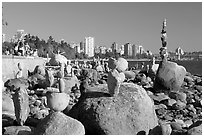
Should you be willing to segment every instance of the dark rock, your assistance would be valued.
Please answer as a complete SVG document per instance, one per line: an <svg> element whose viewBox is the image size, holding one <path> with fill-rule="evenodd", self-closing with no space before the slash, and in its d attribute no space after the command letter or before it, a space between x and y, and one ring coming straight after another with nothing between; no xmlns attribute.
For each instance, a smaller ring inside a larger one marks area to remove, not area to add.
<svg viewBox="0 0 204 137"><path fill-rule="evenodd" d="M55 112L51 113L38 124L34 132L35 135L84 135L85 133L84 126L78 121L60 112Z"/></svg>
<svg viewBox="0 0 204 137"><path fill-rule="evenodd" d="M184 82L185 82L189 83L194 81L194 79L193 78L189 76L185 76L184 78Z"/></svg>
<svg viewBox="0 0 204 137"><path fill-rule="evenodd" d="M23 88L27 89L29 86L28 80L23 78L18 78L14 79L10 79L5 82L4 85L6 87L10 90L13 91L18 89L19 88Z"/></svg>
<svg viewBox="0 0 204 137"><path fill-rule="evenodd" d="M158 93L160 94L150 95L150 97L155 101L160 102L166 100L170 99L169 98L168 96L163 93Z"/></svg>
<svg viewBox="0 0 204 137"><path fill-rule="evenodd" d="M159 65L159 67L156 76L154 84L154 88L156 91L163 90L175 91L179 91L180 88L184 80L184 78L186 74L186 69L182 66L176 64L176 63L168 61L161 61Z"/></svg>
<svg viewBox="0 0 204 137"><path fill-rule="evenodd" d="M34 130L34 128L33 127L23 126L11 126L7 127L4 127L4 133L2 134L7 135L32 135Z"/></svg>
<svg viewBox="0 0 204 137"><path fill-rule="evenodd" d="M187 134L187 130L186 129L183 129L179 130L172 130L171 136L172 135L186 135Z"/></svg>
<svg viewBox="0 0 204 137"><path fill-rule="evenodd" d="M120 87L118 97L110 97L106 96L107 90L107 85L103 85L99 86L94 89L90 90L84 95L84 99L82 99L70 110L68 115L79 120L85 126L86 134L91 134L95 135L100 134L110 134L114 135L119 134L139 134L142 132L148 134L150 129L153 129L157 124L157 117L154 110L154 105L152 101L144 89L137 85L132 83L123 83Z"/></svg>

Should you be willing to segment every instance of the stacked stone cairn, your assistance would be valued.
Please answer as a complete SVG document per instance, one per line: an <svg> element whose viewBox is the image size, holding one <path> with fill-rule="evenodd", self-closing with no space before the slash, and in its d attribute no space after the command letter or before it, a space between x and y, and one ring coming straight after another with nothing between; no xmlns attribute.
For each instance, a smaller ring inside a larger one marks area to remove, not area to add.
<svg viewBox="0 0 204 137"><path fill-rule="evenodd" d="M108 74L108 78L107 81L109 92L111 96L116 96L118 95L120 86L125 79L125 74L123 73L128 67L128 62L123 58L118 58L118 60L113 59L115 58L110 58L108 62L108 65L111 70L110 71Z"/></svg>

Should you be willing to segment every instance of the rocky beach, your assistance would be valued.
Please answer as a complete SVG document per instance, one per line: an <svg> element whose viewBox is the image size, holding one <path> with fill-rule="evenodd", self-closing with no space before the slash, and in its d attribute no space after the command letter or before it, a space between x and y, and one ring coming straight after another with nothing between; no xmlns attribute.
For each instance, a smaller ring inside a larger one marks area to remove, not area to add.
<svg viewBox="0 0 204 137"><path fill-rule="evenodd" d="M156 73L152 71L146 72L137 70L127 71L127 65L119 66L116 60L109 61L109 66L113 71L107 73L94 73L96 70L84 70L79 77L75 76L63 77L63 74L59 74L59 70L51 72L48 72L45 67L37 67L34 74L26 78L10 79L2 84L2 135L57 135L61 134L66 135L119 135L123 134L130 135L140 135L144 134L149 135L198 135L202 134L202 76L192 75L184 69L178 70L178 65L172 64L166 65ZM62 97L51 99L54 103L50 102L50 97L49 92L58 93L62 92L69 97L62 100ZM60 104L65 101L65 107L60 110L56 110L63 104ZM163 71L168 72L163 75ZM176 78L172 82L172 77ZM160 82L163 77L163 83ZM54 109L52 105L56 106ZM97 74L97 77L93 76Z"/></svg>

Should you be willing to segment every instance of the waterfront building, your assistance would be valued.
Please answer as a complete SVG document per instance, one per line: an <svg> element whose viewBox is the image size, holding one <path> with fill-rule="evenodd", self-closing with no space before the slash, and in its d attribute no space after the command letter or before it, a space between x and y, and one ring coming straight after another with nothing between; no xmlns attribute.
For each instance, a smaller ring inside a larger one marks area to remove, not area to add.
<svg viewBox="0 0 204 137"><path fill-rule="evenodd" d="M84 50L86 55L87 53L88 57L93 57L94 55L94 38L92 37L85 37L85 43L84 41L85 45L85 49Z"/></svg>
<svg viewBox="0 0 204 137"><path fill-rule="evenodd" d="M179 46L175 51L178 56L178 54L183 55L184 53L184 52Z"/></svg>
<svg viewBox="0 0 204 137"><path fill-rule="evenodd" d="M80 48L80 44L79 43L75 44L74 50L75 48L75 53L81 53Z"/></svg>

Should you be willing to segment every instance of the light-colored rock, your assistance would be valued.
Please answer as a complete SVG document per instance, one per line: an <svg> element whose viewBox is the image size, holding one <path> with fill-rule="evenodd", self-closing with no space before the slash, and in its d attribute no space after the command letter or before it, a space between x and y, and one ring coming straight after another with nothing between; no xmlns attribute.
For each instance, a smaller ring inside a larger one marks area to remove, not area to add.
<svg viewBox="0 0 204 137"><path fill-rule="evenodd" d="M161 124L160 127L161 125L162 135L171 135L172 129L170 124Z"/></svg>
<svg viewBox="0 0 204 137"><path fill-rule="evenodd" d="M30 111L29 104L29 97L27 93L26 89L20 88L16 90L14 96L13 94L13 98L12 98L14 103L15 113L17 123L22 126L25 122L28 116Z"/></svg>
<svg viewBox="0 0 204 137"><path fill-rule="evenodd" d="M57 93L51 92L48 91L46 94L47 100L47 104L50 109L56 111L62 111L67 107L69 103L70 97L68 94L64 93L60 93L56 92Z"/></svg>
<svg viewBox="0 0 204 137"><path fill-rule="evenodd" d="M7 95L4 91L2 94L2 114L8 115L11 116L15 116L15 112L14 105L12 98L8 93Z"/></svg>
<svg viewBox="0 0 204 137"><path fill-rule="evenodd" d="M32 135L34 130L34 128L33 127L25 126L11 126L7 127L4 127L4 135Z"/></svg>
<svg viewBox="0 0 204 137"><path fill-rule="evenodd" d="M170 91L179 91L182 84L184 80L184 78L186 74L186 70L183 66L177 65L178 64L173 62L167 61L161 61L159 65L159 66L155 79L154 86L153 88L157 91L163 90Z"/></svg>
<svg viewBox="0 0 204 137"><path fill-rule="evenodd" d="M36 135L83 135L85 134L85 130L83 125L78 121L77 120L70 117L60 112L54 112L52 113L51 113L38 124L34 133Z"/></svg>
<svg viewBox="0 0 204 137"><path fill-rule="evenodd" d="M188 130L187 134L190 135L202 135L202 121L197 121L197 122L191 125Z"/></svg>
<svg viewBox="0 0 204 137"><path fill-rule="evenodd" d="M120 85L125 79L125 75L124 73L120 73L115 69L111 70L108 74L108 78L107 81L109 92L111 96L117 96L119 92Z"/></svg>
<svg viewBox="0 0 204 137"><path fill-rule="evenodd" d="M108 92L108 88L106 84L95 87L94 86L95 90L88 89L87 93L85 94L85 98L82 100L69 111L69 115L74 118L78 119L84 125L86 130L86 134L90 134L97 135L101 134L116 135L121 135L123 134L128 135L145 134L149 134L150 129L152 129L158 125L158 120L154 108L154 104L153 102L142 87L132 83L122 83L120 87L118 97L109 97L104 94Z"/></svg>
<svg viewBox="0 0 204 137"><path fill-rule="evenodd" d="M134 79L136 75L133 71L125 71L122 73L124 73L126 78L129 79Z"/></svg>
<svg viewBox="0 0 204 137"><path fill-rule="evenodd" d="M116 68L118 72L122 72L126 70L127 68L128 70L128 63L126 59L122 58L118 58L116 62Z"/></svg>

